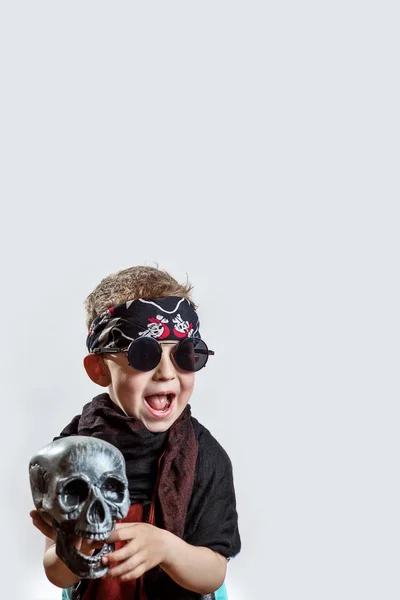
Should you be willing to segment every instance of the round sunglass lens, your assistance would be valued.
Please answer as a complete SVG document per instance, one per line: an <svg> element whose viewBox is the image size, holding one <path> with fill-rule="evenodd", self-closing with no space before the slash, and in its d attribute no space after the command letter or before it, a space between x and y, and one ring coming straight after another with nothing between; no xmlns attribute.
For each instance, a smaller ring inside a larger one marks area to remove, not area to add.
<svg viewBox="0 0 400 600"><path fill-rule="evenodd" d="M160 361L162 353L162 349L159 343L154 338L148 337L142 337L133 341L128 348L128 362L130 366L136 370L144 372L154 369Z"/></svg>
<svg viewBox="0 0 400 600"><path fill-rule="evenodd" d="M204 367L208 359L208 349L206 344L200 338L186 338L178 344L174 356L177 366L183 370L191 372L195 372Z"/></svg>

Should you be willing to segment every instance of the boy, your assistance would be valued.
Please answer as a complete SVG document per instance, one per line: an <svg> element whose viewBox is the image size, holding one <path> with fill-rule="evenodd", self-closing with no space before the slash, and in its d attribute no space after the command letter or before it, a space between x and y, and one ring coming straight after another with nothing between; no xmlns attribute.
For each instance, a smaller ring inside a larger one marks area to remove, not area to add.
<svg viewBox="0 0 400 600"><path fill-rule="evenodd" d="M192 417L188 403L193 390L195 375L206 363L212 353L201 338L196 307L190 297L191 285L181 285L167 273L156 268L136 266L105 277L85 302L89 329L87 344L89 353L83 361L89 379L108 390L85 405L81 415L75 417L60 435L92 435L113 443L124 454L129 485L131 505L127 518L117 524L107 541L115 544L115 550L101 559L109 568L106 576L96 580L79 580L55 554L55 531L41 519L36 511L31 512L33 523L47 536L44 560L45 574L53 584L64 589L63 597L84 600L102 599L113 600L193 600L201 598L226 598L223 584L228 560L241 551L231 464L229 457L207 429ZM77 538L76 547L83 553L91 555L102 544Z"/></svg>

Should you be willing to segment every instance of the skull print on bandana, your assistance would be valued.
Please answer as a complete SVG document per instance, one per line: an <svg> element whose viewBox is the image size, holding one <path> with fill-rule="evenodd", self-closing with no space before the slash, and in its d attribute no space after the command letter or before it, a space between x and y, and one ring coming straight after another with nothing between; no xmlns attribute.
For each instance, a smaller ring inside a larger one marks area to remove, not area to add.
<svg viewBox="0 0 400 600"><path fill-rule="evenodd" d="M132 300L108 309L95 318L90 328L87 339L87 347L90 353L99 353L105 350L126 348L134 340L140 337L150 337L160 340L170 340L179 341L186 337L196 337L200 339L198 315L190 302L184 298L172 296L149 299L142 299Z"/></svg>

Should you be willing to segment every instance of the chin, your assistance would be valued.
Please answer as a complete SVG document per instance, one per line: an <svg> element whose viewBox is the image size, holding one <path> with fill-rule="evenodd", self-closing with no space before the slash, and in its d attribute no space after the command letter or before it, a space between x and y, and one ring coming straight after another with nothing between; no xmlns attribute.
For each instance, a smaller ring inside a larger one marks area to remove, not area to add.
<svg viewBox="0 0 400 600"><path fill-rule="evenodd" d="M172 425L174 423L174 419L170 421L166 422L158 422L154 423L154 422L150 423L143 421L144 424L148 430L154 433L159 433L167 431Z"/></svg>

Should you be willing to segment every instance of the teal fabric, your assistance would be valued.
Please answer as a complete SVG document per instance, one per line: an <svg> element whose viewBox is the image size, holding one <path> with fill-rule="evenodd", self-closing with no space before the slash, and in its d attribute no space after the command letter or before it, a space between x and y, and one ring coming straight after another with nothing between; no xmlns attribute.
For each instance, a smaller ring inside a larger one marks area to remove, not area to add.
<svg viewBox="0 0 400 600"><path fill-rule="evenodd" d="M215 593L215 600L228 600L228 597L226 587L224 582L223 584Z"/></svg>
<svg viewBox="0 0 400 600"><path fill-rule="evenodd" d="M215 600L228 600L228 598L225 583L215 592ZM71 600L72 588L66 588L62 590L62 600Z"/></svg>

